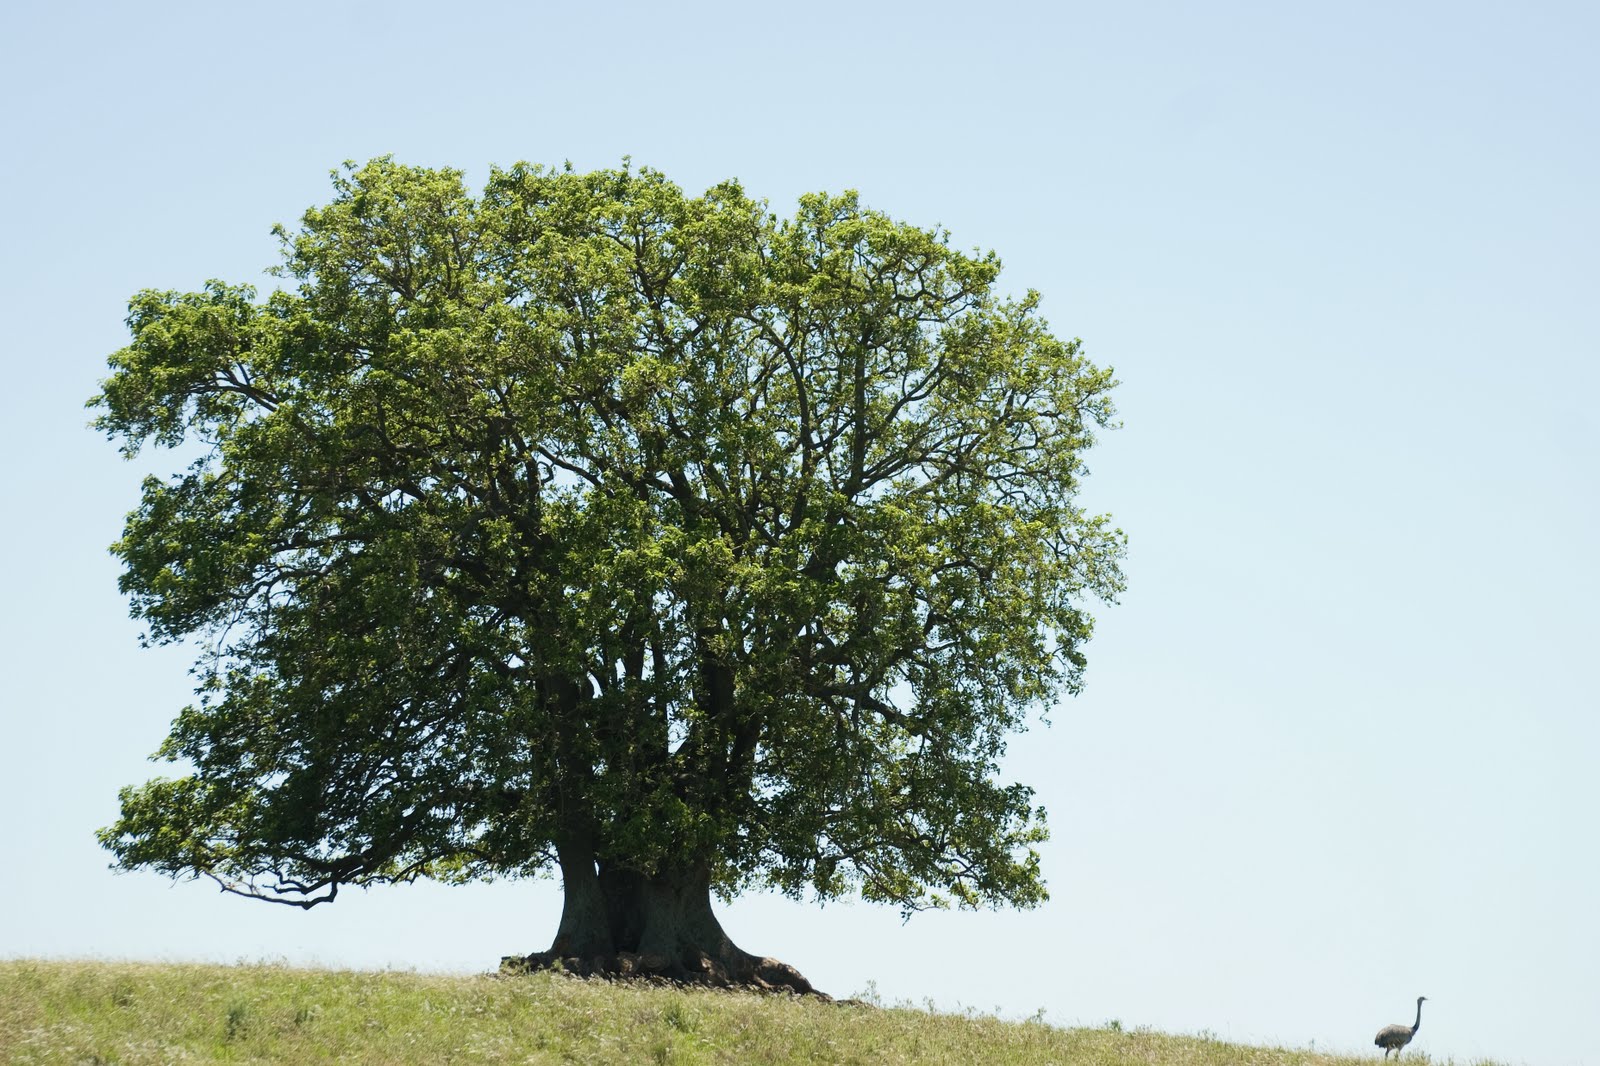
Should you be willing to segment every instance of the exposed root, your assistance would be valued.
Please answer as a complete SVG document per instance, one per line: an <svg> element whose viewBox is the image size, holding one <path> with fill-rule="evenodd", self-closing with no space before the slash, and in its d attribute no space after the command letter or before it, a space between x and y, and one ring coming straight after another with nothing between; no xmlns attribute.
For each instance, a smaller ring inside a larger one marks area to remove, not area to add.
<svg viewBox="0 0 1600 1066"><path fill-rule="evenodd" d="M664 956L623 951L586 958L546 952L502 957L499 972L505 976L544 971L562 972L577 977L635 981L666 985L705 987L805 995L832 1001L832 997L815 989L794 967L775 959L743 954L732 963L703 953L687 964Z"/></svg>

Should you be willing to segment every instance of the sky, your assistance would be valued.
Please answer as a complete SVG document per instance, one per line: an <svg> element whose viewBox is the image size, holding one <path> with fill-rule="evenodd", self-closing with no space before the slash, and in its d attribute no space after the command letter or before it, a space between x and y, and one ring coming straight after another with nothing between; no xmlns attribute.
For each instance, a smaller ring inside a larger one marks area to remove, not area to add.
<svg viewBox="0 0 1600 1066"><path fill-rule="evenodd" d="M804 191L858 189L865 204L1002 256L1002 291L1039 290L1052 327L1116 370L1122 424L1091 452L1084 501L1129 532L1128 592L1099 610L1085 689L1012 744L1005 771L1035 787L1054 831L1042 854L1052 896L1040 909L901 916L892 908L747 896L719 909L736 942L794 964L823 990L980 1011L1365 1053L1376 1030L1429 998L1415 1046L1438 1061L1600 1065L1592 1002L1600 983L1600 725L1591 678L1600 591L1597 259L1600 242L1600 8L1576 3L824 3L6 5L0 13L0 192L12 207L0 235L0 434L10 498L0 530L0 810L0 957L251 960L474 973L548 944L560 907L553 880L373 889L306 913L220 895L213 885L110 872L92 833L116 817L116 789L160 772L147 760L191 690L185 649L141 650L108 551L146 473L169 474L178 462L152 449L130 464L86 424L106 356L126 342L126 299L140 288L197 289L208 277L267 285L278 247L269 229L330 198L329 170L378 155L463 169L478 183L496 163L649 164L693 193L731 176L785 214Z"/></svg>

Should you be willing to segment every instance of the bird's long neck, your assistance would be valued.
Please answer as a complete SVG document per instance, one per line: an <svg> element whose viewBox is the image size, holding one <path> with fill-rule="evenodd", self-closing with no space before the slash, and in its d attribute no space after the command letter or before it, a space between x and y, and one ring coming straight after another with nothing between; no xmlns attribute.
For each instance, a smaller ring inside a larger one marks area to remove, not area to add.
<svg viewBox="0 0 1600 1066"><path fill-rule="evenodd" d="M1410 1030L1414 1033L1420 1028L1420 1016L1422 1007L1421 1005L1422 1001L1419 999L1417 1006L1416 1020Z"/></svg>

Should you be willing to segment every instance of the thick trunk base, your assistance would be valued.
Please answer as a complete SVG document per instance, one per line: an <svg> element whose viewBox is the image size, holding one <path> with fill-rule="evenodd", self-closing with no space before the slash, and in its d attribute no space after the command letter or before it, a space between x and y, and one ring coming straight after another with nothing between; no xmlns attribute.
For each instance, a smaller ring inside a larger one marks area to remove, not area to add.
<svg viewBox="0 0 1600 1066"><path fill-rule="evenodd" d="M793 993L828 999L833 998L815 989L795 968L775 959L741 953L743 957L732 961L703 954L690 965L662 956L622 951L586 958L542 952L501 957L500 973L510 975L554 971L580 977L593 977L614 980L638 980L656 983Z"/></svg>
<svg viewBox="0 0 1600 1066"><path fill-rule="evenodd" d="M703 870L648 877L625 871L602 870L580 863L563 863L564 907L556 937L548 951L502 958L501 973L559 970L576 976L642 980L726 988L749 988L825 997L793 967L774 959L753 955L733 944L711 910L709 877Z"/></svg>

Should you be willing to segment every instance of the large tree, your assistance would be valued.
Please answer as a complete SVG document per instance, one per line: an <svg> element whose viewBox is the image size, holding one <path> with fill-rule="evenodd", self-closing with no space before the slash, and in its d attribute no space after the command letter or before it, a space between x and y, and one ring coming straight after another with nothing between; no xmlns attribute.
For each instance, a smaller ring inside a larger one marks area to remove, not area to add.
<svg viewBox="0 0 1600 1066"><path fill-rule="evenodd" d="M709 903L756 884L825 899L851 892L904 907L1040 902L1043 817L1027 787L999 779L1005 740L1059 692L1078 689L1091 622L1083 603L1119 592L1123 534L1076 503L1083 452L1111 416L1111 376L1047 330L1035 296L996 296L997 258L952 250L947 237L862 208L854 195L807 195L785 221L729 181L694 199L653 171L495 170L477 197L457 173L378 160L334 174L335 197L285 232L281 292L212 282L196 293L144 291L130 301L131 344L111 356L96 424L131 456L149 442L199 453L183 473L148 480L114 550L126 567L120 583L154 642L200 639L197 694L159 751L180 774L122 790L120 820L100 835L121 866L212 877L230 892L305 907L332 900L342 885L560 872L565 904L550 955L712 978L806 987L797 973L731 945Z"/></svg>

